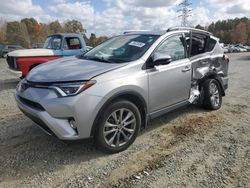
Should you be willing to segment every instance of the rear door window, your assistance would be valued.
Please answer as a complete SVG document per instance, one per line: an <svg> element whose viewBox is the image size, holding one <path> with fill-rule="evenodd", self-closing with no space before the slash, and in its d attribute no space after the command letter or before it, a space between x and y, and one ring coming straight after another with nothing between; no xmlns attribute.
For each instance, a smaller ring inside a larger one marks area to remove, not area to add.
<svg viewBox="0 0 250 188"><path fill-rule="evenodd" d="M208 43L206 51L209 52L213 50L217 42L217 41L211 38L209 38L209 43Z"/></svg>
<svg viewBox="0 0 250 188"><path fill-rule="evenodd" d="M192 33L191 50L190 54L192 55L190 56L193 56L207 52L206 51L206 47L208 39L208 37L209 36L198 33Z"/></svg>

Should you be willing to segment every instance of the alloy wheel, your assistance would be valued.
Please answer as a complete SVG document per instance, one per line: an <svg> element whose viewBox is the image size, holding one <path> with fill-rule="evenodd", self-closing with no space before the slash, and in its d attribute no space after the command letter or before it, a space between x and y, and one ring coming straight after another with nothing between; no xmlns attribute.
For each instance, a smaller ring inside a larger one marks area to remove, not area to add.
<svg viewBox="0 0 250 188"><path fill-rule="evenodd" d="M215 83L211 83L209 87L210 93L210 99L213 105L216 107L220 105L220 96L218 87Z"/></svg>
<svg viewBox="0 0 250 188"><path fill-rule="evenodd" d="M132 137L136 130L136 119L135 114L129 109L125 108L121 108L112 112L107 119L104 125L103 130L103 134L105 141L109 146L114 147L120 147L127 143Z"/></svg>

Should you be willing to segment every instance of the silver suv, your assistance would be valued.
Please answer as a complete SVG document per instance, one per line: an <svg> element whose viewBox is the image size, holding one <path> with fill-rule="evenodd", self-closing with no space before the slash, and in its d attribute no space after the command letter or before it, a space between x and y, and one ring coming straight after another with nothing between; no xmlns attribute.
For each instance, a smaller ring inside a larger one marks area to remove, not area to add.
<svg viewBox="0 0 250 188"><path fill-rule="evenodd" d="M129 32L113 37L81 56L64 58L50 63L38 66L31 71L28 76L19 83L15 97L20 110L49 134L55 134L59 139L68 140L75 140L93 137L98 147L110 153L123 151L132 144L137 136L140 129L146 125L148 120L152 119L183 106L194 103L200 103L207 109L216 110L220 108L225 91L228 86L228 58L224 53L217 39L210 32L189 28L172 28L166 31L156 32L137 31Z"/></svg>

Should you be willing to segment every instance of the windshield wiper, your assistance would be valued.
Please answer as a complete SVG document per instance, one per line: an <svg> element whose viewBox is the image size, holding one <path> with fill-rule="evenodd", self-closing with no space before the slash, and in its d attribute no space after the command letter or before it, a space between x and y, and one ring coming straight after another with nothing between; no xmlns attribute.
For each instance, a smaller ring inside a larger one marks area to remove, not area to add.
<svg viewBox="0 0 250 188"><path fill-rule="evenodd" d="M108 59L103 57L91 56L83 56L81 57L88 60L92 60L101 62L112 63L116 63Z"/></svg>
<svg viewBox="0 0 250 188"><path fill-rule="evenodd" d="M118 60L120 64L121 63L124 63L129 62L127 60L120 58L110 58L109 60L113 61L117 63L119 63L117 62Z"/></svg>

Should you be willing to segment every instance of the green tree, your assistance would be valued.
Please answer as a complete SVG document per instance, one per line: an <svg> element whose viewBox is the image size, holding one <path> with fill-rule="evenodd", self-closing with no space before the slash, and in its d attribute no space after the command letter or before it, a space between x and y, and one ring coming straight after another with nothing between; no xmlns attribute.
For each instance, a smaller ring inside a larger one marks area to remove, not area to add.
<svg viewBox="0 0 250 188"><path fill-rule="evenodd" d="M25 24L24 23L20 23L16 21L12 22L8 22L7 25L6 34L7 42L10 44L18 44L24 47L29 48L30 46L30 41L28 32Z"/></svg>
<svg viewBox="0 0 250 188"><path fill-rule="evenodd" d="M202 26L198 24L198 25L194 28L203 30L206 29Z"/></svg>
<svg viewBox="0 0 250 188"><path fill-rule="evenodd" d="M248 36L247 25L244 21L240 21L237 25L235 29L234 36L234 38L233 38L236 43L242 43L244 44L248 42Z"/></svg>
<svg viewBox="0 0 250 188"><path fill-rule="evenodd" d="M38 41L39 36L41 27L40 28L40 24L33 18L24 18L26 19L22 19L21 22L21 23L25 24L30 38L31 43L37 43Z"/></svg>
<svg viewBox="0 0 250 188"><path fill-rule="evenodd" d="M49 26L51 34L57 33L64 32L62 27L58 20L54 21L50 23L49 22Z"/></svg>
<svg viewBox="0 0 250 188"><path fill-rule="evenodd" d="M97 41L96 36L94 33L91 33L91 35L89 39L89 45L93 47L95 47L97 45Z"/></svg>
<svg viewBox="0 0 250 188"><path fill-rule="evenodd" d="M72 21L68 21L64 24L64 28L65 32L70 33L79 33L84 34L86 33L86 29L84 29L81 22L76 20L70 20Z"/></svg>
<svg viewBox="0 0 250 188"><path fill-rule="evenodd" d="M0 28L0 43L6 43L6 23L1 23Z"/></svg>
<svg viewBox="0 0 250 188"><path fill-rule="evenodd" d="M38 24L40 25L40 29L38 35L37 42L40 43L44 43L48 35L52 34L50 30L50 29L49 25L42 23Z"/></svg>

